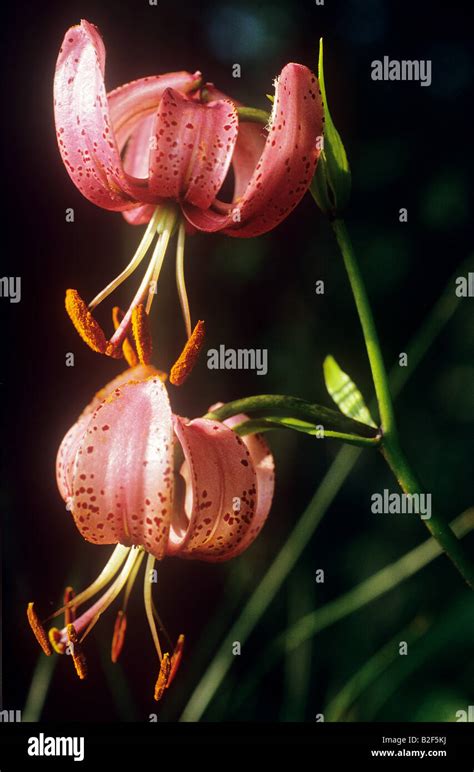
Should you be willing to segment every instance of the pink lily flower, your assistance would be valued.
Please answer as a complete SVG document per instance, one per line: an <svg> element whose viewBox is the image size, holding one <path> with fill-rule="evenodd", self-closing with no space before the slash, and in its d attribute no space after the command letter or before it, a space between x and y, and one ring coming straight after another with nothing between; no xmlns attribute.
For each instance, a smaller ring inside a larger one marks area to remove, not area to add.
<svg viewBox="0 0 474 772"><path fill-rule="evenodd" d="M163 652L156 623L162 627L152 600L151 591L155 561L170 556L214 562L226 561L239 555L251 545L264 525L271 505L274 487L274 461L266 443L258 435L241 438L230 427L246 418L238 416L222 423L202 418L188 420L173 414L160 373L152 366L138 365L117 377L96 395L62 441L57 458L57 478L59 490L82 536L93 544L117 544L105 568L89 588L69 600L53 617L65 611L69 615L62 630L51 628L48 639L30 603L28 615L36 636L46 653L51 653L50 644L59 654L71 647L78 675L85 678L85 664L80 644L100 616L125 588L125 600L117 618L111 657L116 660L123 644L126 622L126 607L133 583L144 556L148 553L144 581L145 609L160 663L155 699L160 698L174 676L184 639L181 635L173 657ZM89 608L76 618L70 615L110 583L109 587Z"/></svg>
<svg viewBox="0 0 474 772"><path fill-rule="evenodd" d="M220 231L232 237L250 237L262 234L277 226L297 205L312 181L320 151L323 131L323 109L317 79L305 65L289 63L275 81L275 97L268 127L255 123L238 123L238 104L208 84L203 85L200 73L178 72L138 79L107 93L104 84L105 49L97 28L85 20L67 31L57 62L54 87L55 120L60 152L71 179L87 199L107 210L120 211L131 224L149 224L130 265L90 302L87 310L92 310L138 267L147 253L155 236L159 236L145 276L118 330L108 342L104 337L102 352L115 355L127 333L133 308L143 303L149 313L167 246L174 230L178 229L176 260L178 287L188 338L192 332L183 269L185 231L191 227L210 232ZM232 164L234 173L234 192L231 202L222 202L218 196ZM80 334L83 330L71 314Z"/></svg>

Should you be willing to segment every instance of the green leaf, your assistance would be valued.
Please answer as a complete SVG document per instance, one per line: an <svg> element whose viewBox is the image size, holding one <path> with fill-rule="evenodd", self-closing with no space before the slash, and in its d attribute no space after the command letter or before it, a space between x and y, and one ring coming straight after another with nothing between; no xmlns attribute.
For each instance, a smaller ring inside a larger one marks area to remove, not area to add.
<svg viewBox="0 0 474 772"><path fill-rule="evenodd" d="M251 431L264 431L269 429L285 427L319 436L323 430L324 437L333 437L349 442L366 445L377 445L380 440L378 431L374 424L363 423L327 407L307 402L299 398L283 395L257 395L228 403L209 413L205 417L211 419L222 421L229 417L243 413L251 419L252 423L251 427L246 427Z"/></svg>
<svg viewBox="0 0 474 772"><path fill-rule="evenodd" d="M292 417L272 416L264 418L251 419L238 424L232 427L235 432L240 436L245 436L251 434L260 434L271 430L287 428L313 436L319 439L335 439L350 445L361 447L376 447L380 444L380 439L377 435L373 437L365 437L355 434L327 429L321 425L315 425Z"/></svg>
<svg viewBox="0 0 474 772"><path fill-rule="evenodd" d="M323 49L323 40L321 37L320 42L318 66L318 77L324 109L325 126L324 131L324 149L321 154L311 188L312 194L320 208L326 213L330 212L334 215L340 213L344 208L349 200L351 187L351 174L346 152L341 138L333 122L329 108L324 78Z"/></svg>
<svg viewBox="0 0 474 772"><path fill-rule="evenodd" d="M335 359L331 356L327 356L323 364L324 377L327 390L332 398L343 414L363 423L375 427L376 425L372 418L361 393L351 379L339 366Z"/></svg>

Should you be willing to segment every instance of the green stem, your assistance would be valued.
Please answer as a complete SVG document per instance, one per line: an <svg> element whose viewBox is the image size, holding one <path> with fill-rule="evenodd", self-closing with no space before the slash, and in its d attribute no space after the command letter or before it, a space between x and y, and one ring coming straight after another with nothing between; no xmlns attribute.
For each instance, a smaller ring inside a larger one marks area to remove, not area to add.
<svg viewBox="0 0 474 772"><path fill-rule="evenodd" d="M384 363L377 331L369 300L346 226L342 219L338 218L331 223L342 254L354 297L364 337L372 373L382 426L382 452L403 491L408 494L421 494L422 489L407 460L403 453L399 443L395 417L387 372ZM463 547L450 528L436 513L432 513L431 518L423 521L468 584L474 589L474 566L468 557Z"/></svg>
<svg viewBox="0 0 474 772"><path fill-rule="evenodd" d="M425 525L464 578L470 587L474 589L474 566L470 560L463 546L448 524L433 511L430 518L424 520ZM411 494L422 494L423 490L407 461L397 441L390 440L383 443L382 453L404 493Z"/></svg>
<svg viewBox="0 0 474 772"><path fill-rule="evenodd" d="M370 304L361 273L355 256L350 238L344 220L336 219L331 223L342 254L354 297L364 337L372 374L384 436L396 435L396 425L392 399L386 369L384 363L377 331Z"/></svg>

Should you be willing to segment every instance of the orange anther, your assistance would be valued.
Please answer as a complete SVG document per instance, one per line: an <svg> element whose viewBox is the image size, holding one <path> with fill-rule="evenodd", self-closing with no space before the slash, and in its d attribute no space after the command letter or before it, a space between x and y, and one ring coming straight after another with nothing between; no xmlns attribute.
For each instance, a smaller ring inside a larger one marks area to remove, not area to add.
<svg viewBox="0 0 474 772"><path fill-rule="evenodd" d="M159 674L156 683L155 687L154 696L155 701L159 701L162 697L167 686L168 681L170 673L171 666L169 654L165 653L162 659Z"/></svg>
<svg viewBox="0 0 474 772"><path fill-rule="evenodd" d="M180 634L175 648L173 654L171 658L171 662L170 673L167 682L166 689L170 686L172 682L175 677L181 663L185 639L184 634Z"/></svg>
<svg viewBox="0 0 474 772"><path fill-rule="evenodd" d="M36 638L44 653L49 656L53 653L46 633L34 609L34 602L29 602L27 609L27 616L29 623Z"/></svg>
<svg viewBox="0 0 474 772"><path fill-rule="evenodd" d="M66 310L77 331L81 337L93 351L100 353L105 353L107 342L103 331L90 312L86 304L82 299L77 291L69 288L66 292L65 304Z"/></svg>
<svg viewBox="0 0 474 772"><path fill-rule="evenodd" d="M130 367L134 367L139 364L139 359L132 343L128 336L123 340L122 349L123 355ZM123 311L116 305L112 310L112 317L114 328L114 330L117 330L124 316Z"/></svg>
<svg viewBox="0 0 474 772"><path fill-rule="evenodd" d="M68 624L66 628L67 634L68 645L66 650L72 657L77 675L82 680L86 678L87 674L87 667L86 662L75 628L73 624Z"/></svg>
<svg viewBox="0 0 474 772"><path fill-rule="evenodd" d="M115 623L113 636L111 650L111 659L113 663L117 662L123 647L126 629L127 627L127 618L125 612L119 609Z"/></svg>
<svg viewBox="0 0 474 772"><path fill-rule="evenodd" d="M69 606L65 611L65 626L75 621L75 606ZM63 601L65 606L71 602L75 597L75 593L72 587L68 586L65 589Z"/></svg>
<svg viewBox="0 0 474 772"><path fill-rule="evenodd" d="M190 337L186 343L182 352L172 368L170 375L170 383L176 386L182 385L191 372L195 365L204 342L205 332L205 322L200 319L197 323Z"/></svg>
<svg viewBox="0 0 474 772"><path fill-rule="evenodd" d="M152 350L152 341L149 326L149 320L143 304L140 304L133 309L131 320L133 336L139 360L143 364L149 364L151 360Z"/></svg>

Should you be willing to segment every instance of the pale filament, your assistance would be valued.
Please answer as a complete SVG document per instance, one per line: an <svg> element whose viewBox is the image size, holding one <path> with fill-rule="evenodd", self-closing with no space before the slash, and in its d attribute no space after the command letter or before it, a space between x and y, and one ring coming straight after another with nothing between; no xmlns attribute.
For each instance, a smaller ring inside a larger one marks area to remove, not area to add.
<svg viewBox="0 0 474 772"><path fill-rule="evenodd" d="M149 314L154 297L156 293L156 289L158 280L161 270L168 245L176 222L176 213L172 211L163 228L163 231L160 237L161 245L159 250L155 250L151 263L153 270L151 278L151 282L149 282L149 292L146 305L146 313Z"/></svg>
<svg viewBox="0 0 474 772"><path fill-rule="evenodd" d="M114 577L130 551L130 548L117 544L110 558L97 578L85 590L78 594L70 601L52 614L44 621L48 621L72 607L77 608L96 594Z"/></svg>
<svg viewBox="0 0 474 772"><path fill-rule="evenodd" d="M158 238L149 265L136 294L130 306L124 316L119 326L110 340L110 344L115 347L121 344L126 337L132 314L134 309L143 302L148 296L146 311L149 312L154 293L150 293L150 286L155 280L155 286L172 232L176 217L174 210L169 215Z"/></svg>
<svg viewBox="0 0 474 772"><path fill-rule="evenodd" d="M185 227L184 222L181 221L178 234L176 254L176 279L179 298L183 315L187 337L189 339L191 335L192 329L190 311L185 281L184 268Z"/></svg>
<svg viewBox="0 0 474 772"><path fill-rule="evenodd" d="M148 554L144 579L144 601L147 619L149 624L155 646L160 662L162 661L163 656L153 612L152 591L152 584L151 579L153 568L154 570L155 559L152 554Z"/></svg>
<svg viewBox="0 0 474 772"><path fill-rule="evenodd" d="M129 552L126 562L116 579L102 597L98 599L95 603L74 622L74 627L77 633L79 633L86 628L86 629L81 639L81 643L91 630L98 620L103 612L108 608L122 590L134 566L137 559L142 551L142 547L132 547ZM67 643L67 629L63 628L60 632L60 636L59 643Z"/></svg>
<svg viewBox="0 0 474 772"><path fill-rule="evenodd" d="M128 266L97 295L89 304L89 308L91 311L95 308L129 277L140 264L144 258L156 233L159 224L160 214L160 207L157 207L154 212L150 220L140 243Z"/></svg>
<svg viewBox="0 0 474 772"><path fill-rule="evenodd" d="M122 607L123 612L125 612L127 607L130 595L144 556L144 551L141 551L130 573L125 590L124 599Z"/></svg>

